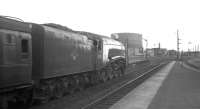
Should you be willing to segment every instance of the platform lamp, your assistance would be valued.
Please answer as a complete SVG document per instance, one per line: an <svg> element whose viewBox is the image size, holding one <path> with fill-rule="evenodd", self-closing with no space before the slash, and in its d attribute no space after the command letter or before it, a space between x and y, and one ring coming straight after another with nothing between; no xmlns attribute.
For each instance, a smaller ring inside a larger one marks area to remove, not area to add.
<svg viewBox="0 0 200 109"><path fill-rule="evenodd" d="M148 40L143 38L144 41L146 41L146 52L145 55L146 53L145 57L147 60L147 52Z"/></svg>

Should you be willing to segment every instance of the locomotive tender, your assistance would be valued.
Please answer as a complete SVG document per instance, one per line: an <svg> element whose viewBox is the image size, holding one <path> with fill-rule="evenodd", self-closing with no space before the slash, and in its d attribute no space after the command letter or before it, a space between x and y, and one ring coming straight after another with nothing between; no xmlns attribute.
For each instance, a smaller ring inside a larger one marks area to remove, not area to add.
<svg viewBox="0 0 200 109"><path fill-rule="evenodd" d="M37 99L47 101L53 98L58 98L68 93L72 93L77 90L81 90L89 85L94 85L100 82L104 82L115 77L121 76L124 72L125 66L125 49L122 43L107 37L87 32L75 31L57 24L44 24L42 25L31 23L22 22L2 17L0 17L0 107L7 108L9 101L21 101L25 104L33 99Z"/></svg>

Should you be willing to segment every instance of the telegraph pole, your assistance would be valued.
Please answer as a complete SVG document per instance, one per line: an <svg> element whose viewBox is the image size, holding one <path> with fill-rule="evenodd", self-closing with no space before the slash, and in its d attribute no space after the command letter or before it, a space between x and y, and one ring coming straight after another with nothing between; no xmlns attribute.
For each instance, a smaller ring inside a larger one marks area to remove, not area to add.
<svg viewBox="0 0 200 109"><path fill-rule="evenodd" d="M128 42L128 37L125 41L126 47L126 65L130 64L129 63L129 56L128 45L129 47Z"/></svg>
<svg viewBox="0 0 200 109"><path fill-rule="evenodd" d="M197 54L199 57L199 45L198 43L197 50Z"/></svg>
<svg viewBox="0 0 200 109"><path fill-rule="evenodd" d="M179 40L180 42L179 34L179 30L177 28L177 59L181 58L180 57L180 56L179 48L180 50L179 46L180 44Z"/></svg>

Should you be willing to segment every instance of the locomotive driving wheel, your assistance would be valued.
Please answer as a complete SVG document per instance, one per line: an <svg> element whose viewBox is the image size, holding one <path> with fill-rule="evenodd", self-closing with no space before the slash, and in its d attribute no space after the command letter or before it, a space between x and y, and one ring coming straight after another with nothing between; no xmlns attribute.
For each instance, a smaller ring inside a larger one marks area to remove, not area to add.
<svg viewBox="0 0 200 109"><path fill-rule="evenodd" d="M94 85L98 84L99 80L101 80L100 75L101 77L101 72L99 71L95 71L97 72L91 72L89 75L89 83L90 85Z"/></svg>
<svg viewBox="0 0 200 109"><path fill-rule="evenodd" d="M109 81L110 80L113 79L114 75L114 72L111 66L107 68L106 72L108 76Z"/></svg>
<svg viewBox="0 0 200 109"><path fill-rule="evenodd" d="M108 80L108 76L106 70L102 70L101 73L101 79L104 83L105 82Z"/></svg>
<svg viewBox="0 0 200 109"><path fill-rule="evenodd" d="M113 76L116 78L119 76L118 71L118 67L119 67L116 63L112 63L111 67L112 67L113 72Z"/></svg>

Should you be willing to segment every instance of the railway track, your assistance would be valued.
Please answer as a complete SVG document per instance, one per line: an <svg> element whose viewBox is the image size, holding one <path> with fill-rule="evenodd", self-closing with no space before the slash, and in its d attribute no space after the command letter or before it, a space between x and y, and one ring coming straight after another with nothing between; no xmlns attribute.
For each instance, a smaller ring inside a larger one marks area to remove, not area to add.
<svg viewBox="0 0 200 109"><path fill-rule="evenodd" d="M113 104L125 95L135 87L129 89L131 90L126 89L122 94L119 94L112 99L114 100L109 100L109 101L105 103L102 103L100 102L107 101L106 99L110 99L113 94L114 93L118 92L120 89L124 89L124 87L134 81L138 81L137 84L141 83L143 80L139 78L146 77L148 77L156 70L160 68L165 64L169 62L171 60L167 61L156 62L157 64L153 63L147 64L134 65L130 65L127 69L125 75L119 78L116 78L110 81L103 83L100 84L96 86L91 87L83 91L75 93L71 95L66 96L60 99L54 100L48 103L37 105L31 106L31 109L94 109L99 108L99 105L100 104L104 106L100 106L100 107L104 107L102 108L105 109ZM164 62L166 62L161 64L158 63Z"/></svg>
<svg viewBox="0 0 200 109"><path fill-rule="evenodd" d="M103 96L97 99L82 107L81 109L106 109L110 107L112 105L119 100L129 92L132 90L145 80L156 72L156 70L158 70L168 63L169 62L164 62L160 64L147 71L141 75L136 78L133 79L126 82L120 86L114 89Z"/></svg>

